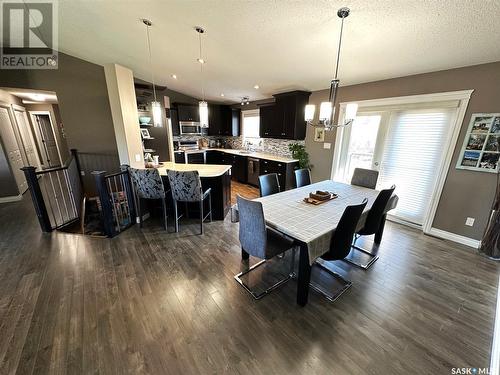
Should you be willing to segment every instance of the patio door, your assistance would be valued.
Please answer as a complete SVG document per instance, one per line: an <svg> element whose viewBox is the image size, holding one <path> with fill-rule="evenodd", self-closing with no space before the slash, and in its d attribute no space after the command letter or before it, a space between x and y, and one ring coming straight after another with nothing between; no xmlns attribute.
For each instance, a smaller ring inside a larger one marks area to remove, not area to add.
<svg viewBox="0 0 500 375"><path fill-rule="evenodd" d="M340 161L336 175L338 180L345 182L350 181L355 168L361 168L379 170L380 165L383 153L383 145L386 132L387 117L387 113L381 112L360 112L351 126L345 128L343 135L342 146L342 151Z"/></svg>
<svg viewBox="0 0 500 375"><path fill-rule="evenodd" d="M421 106L413 108L390 108L376 112L360 111L352 125L344 129L341 135L341 151L334 178L349 183L356 167L379 170L377 189L387 188L395 184L399 202L397 208L390 212L394 219L422 227L429 209L442 164L446 151L446 146L451 134L452 124L457 112L456 106L430 107Z"/></svg>

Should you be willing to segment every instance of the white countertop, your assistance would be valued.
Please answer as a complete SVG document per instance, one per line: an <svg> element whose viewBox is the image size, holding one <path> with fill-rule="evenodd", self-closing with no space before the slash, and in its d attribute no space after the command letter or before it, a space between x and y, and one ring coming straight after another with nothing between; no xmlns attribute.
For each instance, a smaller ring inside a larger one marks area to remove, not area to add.
<svg viewBox="0 0 500 375"><path fill-rule="evenodd" d="M249 152L245 150L234 149L214 148L207 148L206 150L214 150L224 152L230 154L251 157L279 162L288 163L296 162L299 160L268 153L260 152Z"/></svg>
<svg viewBox="0 0 500 375"><path fill-rule="evenodd" d="M221 176L231 169L232 166L228 165L202 164L191 164L168 162L163 162L162 166L157 168L161 176L162 175L166 175L166 170L185 171L190 171L197 170L201 178L202 177L217 177Z"/></svg>

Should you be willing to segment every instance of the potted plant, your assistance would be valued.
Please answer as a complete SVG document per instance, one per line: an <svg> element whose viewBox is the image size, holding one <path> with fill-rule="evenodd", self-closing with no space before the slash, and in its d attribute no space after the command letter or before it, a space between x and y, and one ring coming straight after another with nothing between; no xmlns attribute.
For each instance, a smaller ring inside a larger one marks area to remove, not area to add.
<svg viewBox="0 0 500 375"><path fill-rule="evenodd" d="M313 167L310 163L309 156L308 152L306 150L304 145L297 143L292 143L288 146L293 158L298 160L300 168L307 168L311 169Z"/></svg>

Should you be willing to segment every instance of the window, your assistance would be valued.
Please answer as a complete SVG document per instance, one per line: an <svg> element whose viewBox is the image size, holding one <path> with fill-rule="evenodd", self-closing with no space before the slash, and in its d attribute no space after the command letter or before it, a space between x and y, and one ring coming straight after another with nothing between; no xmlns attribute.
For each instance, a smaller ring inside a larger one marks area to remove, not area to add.
<svg viewBox="0 0 500 375"><path fill-rule="evenodd" d="M383 154L380 167L380 173L378 183L378 188L386 188L395 183L400 200L397 207L391 214L404 220L417 224L422 225L428 208L436 180L439 166L444 153L443 148L447 138L454 109L444 109L403 111L394 113L390 122L383 149Z"/></svg>
<svg viewBox="0 0 500 375"><path fill-rule="evenodd" d="M242 111L242 134L244 139L252 138L256 139L260 138L259 131L260 125L259 109L253 110Z"/></svg>
<svg viewBox="0 0 500 375"><path fill-rule="evenodd" d="M390 212L391 217L420 226L424 224L439 173L439 168L445 152L444 148L450 135L452 121L458 105L450 103L426 103L416 106L406 106L378 107L377 111L360 110L352 126L344 129L339 163L336 173L336 179L349 183L355 167L379 170L377 189L381 190L395 184L399 201L397 207Z"/></svg>

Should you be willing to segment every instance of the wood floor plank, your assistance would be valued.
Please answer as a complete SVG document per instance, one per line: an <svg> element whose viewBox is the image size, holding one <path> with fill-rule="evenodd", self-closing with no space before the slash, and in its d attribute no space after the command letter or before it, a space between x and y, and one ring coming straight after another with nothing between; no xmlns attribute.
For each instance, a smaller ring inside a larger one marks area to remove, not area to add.
<svg viewBox="0 0 500 375"><path fill-rule="evenodd" d="M379 252L380 258L368 272L337 261L333 267L353 282L353 287L333 304L311 291L309 304L302 309L295 304L296 283L292 280L260 301L254 301L232 277L249 265L241 260L237 225L229 221L206 223L204 236L199 236L197 220L181 219L181 233L166 232L158 219L146 220L143 229L133 227L111 240L61 233L41 234L30 202L28 196L23 201L0 205L0 374L275 374L357 374L450 373L451 367L488 367L494 320L499 266L466 247L426 236L413 229L389 222ZM238 193L251 198L258 195L257 189L234 183L233 200ZM288 256L268 268L288 267ZM359 241L364 246L372 246L371 239ZM318 273L320 281L326 276Z"/></svg>

